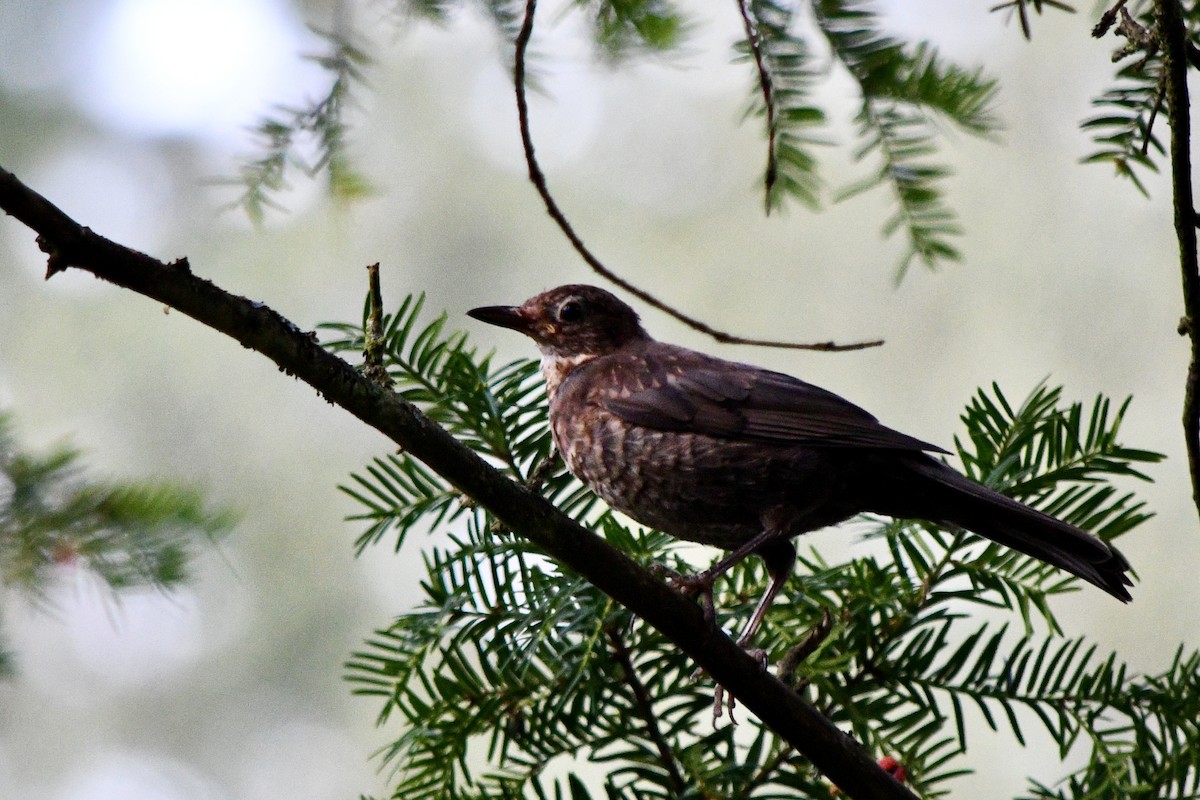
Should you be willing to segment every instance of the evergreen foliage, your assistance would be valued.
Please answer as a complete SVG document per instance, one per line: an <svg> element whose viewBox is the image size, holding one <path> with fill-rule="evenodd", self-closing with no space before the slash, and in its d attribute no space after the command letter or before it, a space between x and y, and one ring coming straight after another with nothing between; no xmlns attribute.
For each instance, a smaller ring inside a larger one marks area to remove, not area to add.
<svg viewBox="0 0 1200 800"><path fill-rule="evenodd" d="M931 268L942 260L958 260L961 256L949 239L960 232L953 213L943 200L939 182L949 174L948 168L927 161L937 151L932 116L943 118L976 135L988 135L999 127L990 109L995 93L995 81L985 77L980 69L965 69L945 62L927 41L910 48L882 32L880 21L868 3L843 0L816 0L813 4L815 17L833 52L859 85L861 100L856 120L862 145L855 154L857 160L875 156L881 164L874 174L845 191L843 197L880 185L889 185L895 194L897 209L884 225L886 235L903 230L909 243L900 261L898 277L902 277L915 258Z"/></svg>
<svg viewBox="0 0 1200 800"><path fill-rule="evenodd" d="M1083 129L1091 134L1097 149L1083 159L1085 163L1111 163L1118 175L1128 179L1144 195L1148 194L1138 171L1158 172L1158 160L1166 155L1164 145L1155 131L1155 123L1164 126L1169 122L1169 110L1165 101L1164 65L1154 3L1149 0L1134 0L1108 11L1092 32L1097 37L1109 34L1124 41L1113 54L1113 62L1119 64L1113 85L1092 101L1098 113L1082 122ZM1194 66L1200 62L1200 6L1185 3L1183 11L1188 29L1188 61Z"/></svg>
<svg viewBox="0 0 1200 800"><path fill-rule="evenodd" d="M1152 129L1159 113L1166 117L1161 56L1152 32L1154 24L1152 3L1126 4L1139 7L1134 15L1126 8L1113 15L1115 35L1126 38L1126 44L1114 53L1113 62L1123 62L1116 73L1116 83L1092 101L1099 113L1082 122L1082 128L1090 133L1098 149L1084 159L1085 163L1112 163L1118 175L1129 179L1143 196L1148 193L1138 174L1138 169L1156 172L1158 168L1151 154L1165 155L1164 147ZM1100 34L1103 29L1103 21L1094 33Z"/></svg>
<svg viewBox="0 0 1200 800"><path fill-rule="evenodd" d="M258 154L247 158L240 167L238 177L222 182L241 187L241 195L229 206L242 208L256 225L261 223L268 209L281 209L274 197L289 188L289 171L296 169L310 176L327 175L329 191L333 197L354 198L369 193L371 188L364 176L355 169L348 151L348 112L352 105L352 88L364 81L363 69L370 62L366 52L346 35L313 30L330 46L328 53L308 57L331 76L330 88L324 95L300 106L280 106L275 113L260 120L251 130L258 143Z"/></svg>
<svg viewBox="0 0 1200 800"><path fill-rule="evenodd" d="M232 526L233 516L229 512L208 510L197 492L161 483L119 483L86 481L79 463L80 453L62 445L43 455L21 451L13 438L11 416L0 412L0 585L21 591L40 601L44 601L59 569L85 567L114 590L147 587L170 589L187 579L187 563L198 542L215 540ZM8 664L0 653L0 669Z"/></svg>
<svg viewBox="0 0 1200 800"><path fill-rule="evenodd" d="M667 51L678 44L685 29L684 18L667 0L576 0L577 4L588 12L593 24L593 36L597 44L607 56L615 62L636 50Z"/></svg>
<svg viewBox="0 0 1200 800"><path fill-rule="evenodd" d="M712 685L692 678L693 664L664 639L589 585L558 567L402 452L375 461L343 488L362 507L360 549L390 534L398 547L414 529L438 534L425 560L424 603L373 634L346 665L355 692L378 703L378 723L394 733L380 756L392 770L394 798L570 797L575 798L828 797L830 786L753 718L712 728ZM1200 654L1183 652L1160 674L1140 675L1084 637L1065 637L1053 613L1051 598L1080 588L1075 577L964 532L910 521L861 520L867 540L848 560L830 561L814 548L802 552L796 577L770 611L760 640L784 677L876 754L897 758L922 797L945 796L952 778L970 769L968 749L982 723L1023 743L1035 727L1053 740L1061 755L1087 753L1083 765L1059 782L1030 778L1029 797L1180 797L1194 795L1200 781ZM541 381L531 360L497 366L440 318L422 320L420 298L410 298L385 321L386 362L397 389L518 480L526 481L642 563L696 572L696 548L616 519L552 459ZM1127 403L1065 404L1060 389L1041 386L1017 406L996 386L978 392L963 414L957 452L968 474L1111 540L1152 516L1133 493L1113 486L1113 479L1147 479L1140 469L1161 456L1122 445L1119 434ZM753 559L717 584L718 624L733 631L749 613L768 576ZM332 325L338 352L360 351L365 340L360 326Z"/></svg>
<svg viewBox="0 0 1200 800"><path fill-rule="evenodd" d="M836 195L841 199L875 187L890 188L896 209L883 224L885 235L901 234L907 243L899 264L899 276L916 260L930 267L960 257L952 239L960 232L953 212L945 201L942 185L950 170L935 161L940 123L946 120L970 134L988 136L999 128L991 110L996 84L979 70L947 63L930 42L905 43L883 33L884 22L864 0L737 0L743 24L732 58L749 66L754 80L747 114L764 118L768 160L763 183L766 210L771 211L793 198L815 208L823 196L814 148L823 142L828 113L814 101L818 89L832 77L834 63L845 69L859 87L856 159L875 162L868 176ZM334 54L318 61L332 73L330 95L306 108L283 109L257 126L263 153L244 164L240 180L245 189L238 201L256 221L285 185L288 166L296 165L311 173L328 168L334 190L351 196L366 187L348 165L345 148L347 98L354 85L361 82L367 54L341 36L328 36ZM685 43L690 23L670 0L576 0L569 9L586 14L598 54L616 69L635 57L675 52ZM485 0L481 7L505 41L513 41L525 14L534 12L535 4L504 0ZM442 23L466 4L449 0L402 0L397 20L422 19ZM317 136L319 157L309 162L297 156L297 138Z"/></svg>
<svg viewBox="0 0 1200 800"><path fill-rule="evenodd" d="M1017 17L1024 37L1029 40L1032 36L1032 29L1030 19L1030 10L1039 16L1047 9L1053 9L1070 13L1074 11L1074 7L1056 0L1006 0L991 7L993 12L1006 12Z"/></svg>
<svg viewBox="0 0 1200 800"><path fill-rule="evenodd" d="M818 171L817 146L828 142L828 113L814 100L837 64L851 76L858 88L855 159L875 164L868 174L833 193L838 201L881 186L891 191L894 203L881 231L906 240L896 271L900 280L915 261L930 268L962 257L953 239L962 231L943 189L951 169L937 160L941 126L944 122L973 135L991 138L1001 127L992 110L997 84L980 69L948 63L930 41L905 42L885 33L886 21L867 0L737 0L745 28L732 57L752 69L753 83L747 115L764 118L768 157L763 183L767 212L793 199L815 208L822 203L823 183ZM281 109L255 126L261 153L246 160L234 182L243 188L236 202L257 223L288 183L289 168L313 175L327 171L332 194L350 198L370 191L367 182L353 167L347 151L347 110L370 56L344 34L321 34L330 44L330 54L313 58L332 75L328 94L302 107ZM1125 40L1112 59L1120 64L1112 85L1092 100L1097 113L1080 123L1097 147L1083 161L1110 164L1145 195L1141 171L1157 171L1164 148L1154 129L1156 118L1166 115L1154 6L1149 0L1135 0L1112 8L1093 32L1098 37L1110 32ZM576 0L573 8L586 14L599 53L616 69L633 57L673 52L686 42L689 22L669 0ZM481 7L506 41L513 41L529 6L516 0L484 0ZM400 0L398 20L422 19L442 23L465 4L460 0ZM1071 5L1053 0L1007 0L990 8L1016 17L1026 38L1032 36L1031 17L1050 9L1073 13ZM1200 6L1188 6L1191 54L1200 53ZM310 139L317 153L310 158L301 153Z"/></svg>
<svg viewBox="0 0 1200 800"><path fill-rule="evenodd" d="M747 30L747 37L735 46L739 60L753 62L756 72L756 87L747 113L766 118L768 141L768 165L764 179L766 207L768 211L781 205L786 198L798 199L814 209L820 205L820 181L812 148L820 142L811 131L825 123L825 112L811 103L810 98L820 76L814 65L809 45L803 37L795 34L794 9L789 5L771 0L747 0L742 7Z"/></svg>

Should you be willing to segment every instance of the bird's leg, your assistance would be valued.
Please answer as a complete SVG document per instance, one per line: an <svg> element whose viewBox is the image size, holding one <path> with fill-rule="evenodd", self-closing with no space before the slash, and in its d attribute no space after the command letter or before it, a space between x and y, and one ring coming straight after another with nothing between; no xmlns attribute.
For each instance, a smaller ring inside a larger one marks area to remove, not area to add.
<svg viewBox="0 0 1200 800"><path fill-rule="evenodd" d="M666 579L672 587L689 597L698 596L706 625L715 626L715 607L713 597L713 592L716 580L730 568L751 554L757 547L773 538L774 534L769 535L765 532L755 537L701 573L689 575L677 574L669 574Z"/></svg>
<svg viewBox="0 0 1200 800"><path fill-rule="evenodd" d="M764 561L770 576L770 581L743 630L735 642L745 650L759 629L767 611L791 574L796 556L795 548L788 539L777 539L762 545L756 552ZM765 662L765 652L761 658Z"/></svg>
<svg viewBox="0 0 1200 800"><path fill-rule="evenodd" d="M765 614L791 573L797 553L787 538L787 521L795 514L794 510L780 507L763 514L763 531L745 542L702 573L691 575L670 574L667 579L672 586L687 596L700 595L700 600L706 621L712 624L715 619L713 592L716 580L732 567L752 554L758 554L765 561L771 580L747 624L736 641L744 649L760 627Z"/></svg>
<svg viewBox="0 0 1200 800"><path fill-rule="evenodd" d="M746 542L701 573L693 575L672 575L667 578L672 586L687 596L700 594L702 604L706 606L706 618L711 618L713 601L712 594L716 580L736 564L778 539L782 534L776 529L768 528ZM790 562L787 569L790 573Z"/></svg>
<svg viewBox="0 0 1200 800"><path fill-rule="evenodd" d="M758 661L765 671L768 666L768 654L764 649L747 647L760 627L767 611L792 572L796 554L794 547L788 539L776 539L761 546L755 553L764 560L771 579L767 588L757 604L750 618L736 641L737 645ZM718 684L714 692L713 715L714 727L727 707L731 724L737 724L734 714L735 700L732 695L727 695L723 687Z"/></svg>
<svg viewBox="0 0 1200 800"><path fill-rule="evenodd" d="M765 530L701 573L692 575L667 574L668 583L686 596L698 595L706 623L715 626L715 610L713 596L714 582L730 568L753 553L774 552L773 544L779 535L773 531ZM777 583L769 556L763 555L768 564L768 571L772 573L772 582L747 626L736 642L743 647L760 625L762 617L770 603L778 593L786 574ZM793 561L795 552L789 542L783 539L782 543L790 553ZM715 708L719 711L723 689L718 686L718 695ZM765 663L766 656L765 652L751 652L758 658ZM698 667L692 677L696 680L704 671ZM786 569L790 574L791 564L790 560Z"/></svg>

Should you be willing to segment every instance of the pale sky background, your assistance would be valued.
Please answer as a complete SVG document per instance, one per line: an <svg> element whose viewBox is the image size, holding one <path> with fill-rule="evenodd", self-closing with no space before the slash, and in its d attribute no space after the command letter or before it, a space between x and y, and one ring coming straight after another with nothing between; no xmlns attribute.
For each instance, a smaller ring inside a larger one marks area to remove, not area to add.
<svg viewBox="0 0 1200 800"><path fill-rule="evenodd" d="M1160 516L1121 544L1142 577L1128 608L1088 589L1059 603L1065 629L1115 649L1137 670L1162 671L1180 642L1196 647L1194 565L1200 542L1178 422L1186 360L1167 180L1149 175L1149 202L1103 167L1078 165L1090 144L1076 126L1109 76L1111 44L1091 41L1087 14L1038 19L1032 44L983 3L888 3L893 32L931 38L948 55L985 66L1001 79L1002 142L987 144L951 131L945 154L958 171L948 188L966 231L963 263L891 282L901 243L879 239L888 199L877 192L814 215L801 208L764 220L756 182L765 156L756 121L740 122L753 76L727 56L739 28L735 7L690 3L698 23L685 53L612 71L589 55L576 16L546 7L534 43L543 94L532 99L534 137L552 188L582 235L610 267L718 327L750 335L803 340L886 338L887 347L844 356L720 347L655 312L644 317L657 336L790 372L848 396L902 431L948 446L959 431L958 414L977 387L997 381L1014 401L1046 379L1076 400L1134 395L1124 442L1170 454L1139 491ZM18 676L0 685L0 797L21 800L330 800L386 791L370 755L395 730L374 730L375 702L351 697L340 665L361 640L415 602L420 539L396 556L385 545L353 559L354 507L334 486L390 446L255 355L144 299L70 272L43 283L44 258L23 226L0 219L0 406L15 412L22 441L38 447L70 437L98 474L163 477L201 486L243 514L235 534L196 565L197 582L169 596L145 593L113 603L85 576L65 573L50 614L7 597L2 630L18 656ZM306 26L332 27L333 3L263 0L0 0L0 163L95 231L168 260L187 254L196 273L275 308L303 327L359 317L367 263L382 261L385 295L393 302L414 291L506 358L533 354L527 343L461 317L473 305L516 302L553 284L594 280L550 222L524 176L508 72L509 56L486 22L468 12L444 27L398 28L379 3L362 3L353 16L379 49L353 130L354 155L380 191L353 206L333 206L301 178L262 232L219 207L229 196L206 179L234 173L236 155L251 151L246 128L276 105L319 95L326 78L302 57L323 47ZM964 783L962 796L1011 797L1027 771L1050 783L1065 771L1037 741L1015 752L1001 733L999 754ZM847 139L848 82L835 76L829 88L833 138ZM836 188L863 174L841 148L824 151L825 178ZM856 545L844 531L810 537L832 554ZM971 744L992 746L982 725Z"/></svg>

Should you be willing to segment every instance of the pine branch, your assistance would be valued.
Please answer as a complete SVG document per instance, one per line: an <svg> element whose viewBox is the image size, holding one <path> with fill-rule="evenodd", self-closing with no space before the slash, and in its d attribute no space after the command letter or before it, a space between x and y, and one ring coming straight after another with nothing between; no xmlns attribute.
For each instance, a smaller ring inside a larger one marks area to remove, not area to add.
<svg viewBox="0 0 1200 800"><path fill-rule="evenodd" d="M785 197L793 197L812 207L817 207L820 184L811 147L820 142L807 132L825 121L824 113L808 101L817 75L810 65L809 49L803 39L791 33L794 12L792 7L772 0L737 0L746 38L737 45L740 58L753 60L757 77L755 97L748 112L765 117L768 156L764 179L764 203L767 213L780 205Z"/></svg>
<svg viewBox="0 0 1200 800"><path fill-rule="evenodd" d="M1127 41L1113 56L1114 61L1129 59L1116 75L1119 83L1092 102L1110 113L1084 121L1082 128L1090 131L1101 148L1085 161L1113 163L1119 174L1129 178L1143 195L1148 194L1134 168L1158 171L1150 150L1162 156L1167 153L1153 132L1154 121L1162 109L1171 124L1170 155L1175 229L1179 247L1184 313L1177 330L1190 339L1191 357L1185 380L1185 395L1182 419L1194 504L1200 513L1200 337L1194 327L1200 311L1200 258L1197 254L1197 220L1191 174L1190 135L1190 102L1187 84L1188 69L1197 62L1200 12L1194 5L1185 9L1177 0L1157 0L1152 4L1139 2L1131 13L1128 4L1122 0L1106 11L1092 33L1099 38L1111 31Z"/></svg>
<svg viewBox="0 0 1200 800"><path fill-rule="evenodd" d="M459 642L489 642L473 659L495 665L483 670L484 683L464 682L464 696L442 694L406 710L407 725L429 734L425 715L475 702L480 695L504 697L521 722L515 731L492 724L489 756L509 790L521 792L541 769L582 755L609 765L609 790L619 796L676 796L682 776L713 796L741 797L776 786L810 786L811 779L796 767L790 749L763 730L751 747L692 733L695 717L707 715L708 696L684 679L690 667L653 636L626 644L624 634L642 635L627 618L615 619L584 587L526 561L500 540L488 548L472 538L456 557L448 553L430 566L430 586L458 572L453 559L468 557L476 579L430 593L430 603L452 611L458 621L437 632L444 648ZM1021 555L979 543L972 535L898 523L882 527L892 561L880 564L868 557L832 567L815 556L803 559L804 592L771 613L764 643L776 651L809 640L803 660L790 666L833 720L848 726L877 753L896 753L920 790L929 794L961 771L953 765L967 742L960 709L964 702L981 706L994 726L1025 704L1040 712L1063 700L1062 694L1040 701L1030 686L990 688L979 682L996 672L1004 632L981 628L957 651L958 627L968 604L1018 611L1031 637L1039 614L1052 635L1058 632L1047 598L1077 586L1077 580ZM1082 403L1063 407L1060 390L1041 387L1015 406L994 386L992 393L979 392L964 416L970 448L959 444L965 461L999 485L1039 492L1058 512L1107 536L1118 535L1149 516L1103 481L1116 476L1145 478L1133 465L1157 461L1158 455L1122 446L1118 436L1127 403L1117 409L1100 397L1085 415ZM766 578L760 564L737 571L720 585L716 606L729 611L725 624L749 612ZM643 563L668 561L673 553L665 536L632 533L608 518L601 521L608 539ZM368 682L396 675L379 692L385 697L404 692L414 673L443 671L436 660L365 669ZM426 775L419 769L399 784L407 796L416 786L453 785L456 791L486 791L490 777ZM576 722L602 714L590 705L600 695L608 706L646 721L645 731L598 724L582 730ZM521 671L511 684L498 684L511 662L535 661L543 694L530 694ZM1075 661L1049 649L1054 640L1047 638L1034 668L1060 675ZM595 648L601 619L605 637L622 630L622 644L614 649L619 680ZM941 734L948 702L959 716L958 737ZM396 759L421 744L403 736L388 751ZM453 713L438 729L451 739L461 724ZM976 652L983 654L968 683L959 680ZM1062 738L1074 737L1078 727L1048 725ZM492 529L486 517L472 517L471 530ZM672 698L665 710L649 698ZM841 621L836 631L830 624L833 609ZM620 653L639 654L638 666Z"/></svg>
<svg viewBox="0 0 1200 800"><path fill-rule="evenodd" d="M327 172L330 195L349 200L370 193L371 189L366 179L353 168L348 152L348 126L346 119L354 87L364 82L363 68L370 62L367 54L346 35L313 29L315 33L327 42L330 48L329 53L309 58L331 76L330 88L324 95L301 106L281 106L275 114L264 118L251 129L257 141L258 154L244 161L236 178L224 179L218 183L241 186L241 195L227 207L243 209L254 224L261 224L268 209L281 209L274 197L289 188L288 174L294 169L309 177ZM316 150L313 156L305 156L302 151L310 146Z"/></svg>
<svg viewBox="0 0 1200 800"><path fill-rule="evenodd" d="M667 772L671 790L676 795L683 795L688 787L681 773L679 763L661 730L654 710L651 696L638 676L631 653L616 628L610 625L606 632L615 657L620 666L630 690L634 696L639 715L646 726L647 733L653 742L661 763Z"/></svg>
<svg viewBox="0 0 1200 800"><path fill-rule="evenodd" d="M969 70L944 63L933 47L923 41L911 52L897 41L881 33L878 21L867 4L850 0L820 0L813 5L816 20L836 56L860 86L861 102L856 120L863 143L855 158L879 157L880 167L874 174L842 191L840 200L881 185L890 185L899 208L884 226L885 236L903 230L909 242L896 273L899 281L916 258L931 268L946 260L958 260L961 256L950 240L961 231L944 199L939 184L949 173L947 168L927 162L936 149L930 115L947 119L971 134L986 136L996 130L998 124L990 111L996 90L995 80L984 77L981 70Z"/></svg>
<svg viewBox="0 0 1200 800"><path fill-rule="evenodd" d="M44 597L56 570L69 565L89 569L114 590L138 587L172 588L187 578L187 564L198 542L212 542L230 529L234 516L228 511L208 511L198 493L165 484L100 482L84 479L78 450L61 446L42 456L18 450L12 435L10 415L0 412L0 510L0 584L22 590L36 597Z"/></svg>
<svg viewBox="0 0 1200 800"><path fill-rule="evenodd" d="M1099 149L1083 159L1083 163L1111 163L1119 176L1127 178L1143 196L1149 196L1137 170L1157 172L1158 168L1151 151L1160 156L1165 154L1164 147L1154 133L1154 123L1164 105L1166 97L1166 73L1154 13L1146 5L1131 15L1125 0L1119 0L1102 17L1091 33L1097 39L1112 31L1115 36L1124 38L1125 42L1112 56L1114 62L1125 62L1116 74L1117 84L1091 102L1104 112L1083 122L1080 128L1091 133ZM1184 58L1186 47L1178 56Z"/></svg>
<svg viewBox="0 0 1200 800"><path fill-rule="evenodd" d="M1082 159L1082 163L1111 163L1119 177L1127 178L1142 195L1148 197L1148 192L1137 170L1157 172L1159 167L1151 155L1151 151L1161 156L1166 152L1153 130L1153 123L1163 100L1162 85L1158 79L1136 64L1122 69L1117 77L1122 82L1094 100L1093 105L1107 112L1087 119L1080 125L1082 129L1090 132L1099 149Z"/></svg>

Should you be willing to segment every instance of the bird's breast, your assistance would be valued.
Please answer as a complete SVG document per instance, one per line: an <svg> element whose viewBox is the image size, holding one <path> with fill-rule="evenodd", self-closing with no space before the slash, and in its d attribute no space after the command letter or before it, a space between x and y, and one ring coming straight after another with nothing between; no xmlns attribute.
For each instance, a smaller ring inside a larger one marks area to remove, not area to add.
<svg viewBox="0 0 1200 800"><path fill-rule="evenodd" d="M826 502L842 477L825 450L713 435L683 430L665 430L629 421L608 410L608 403L663 385L678 371L676 350L668 347L657 359L638 358L636 353L618 353L575 362L542 360L549 391L551 428L555 443L570 471L613 507L641 523L685 539L733 549L762 530L763 514L781 507L804 509L795 516L795 532L821 527L850 515Z"/></svg>
<svg viewBox="0 0 1200 800"><path fill-rule="evenodd" d="M822 497L828 493L830 472L822 471L819 454L783 451L753 443L717 439L697 434L659 431L627 423L595 404L568 409L552 407L551 421L554 440L570 471L615 509L648 526L686 539L732 550L761 530L763 514L770 508L808 503L800 497ZM830 523L822 516L821 525Z"/></svg>

